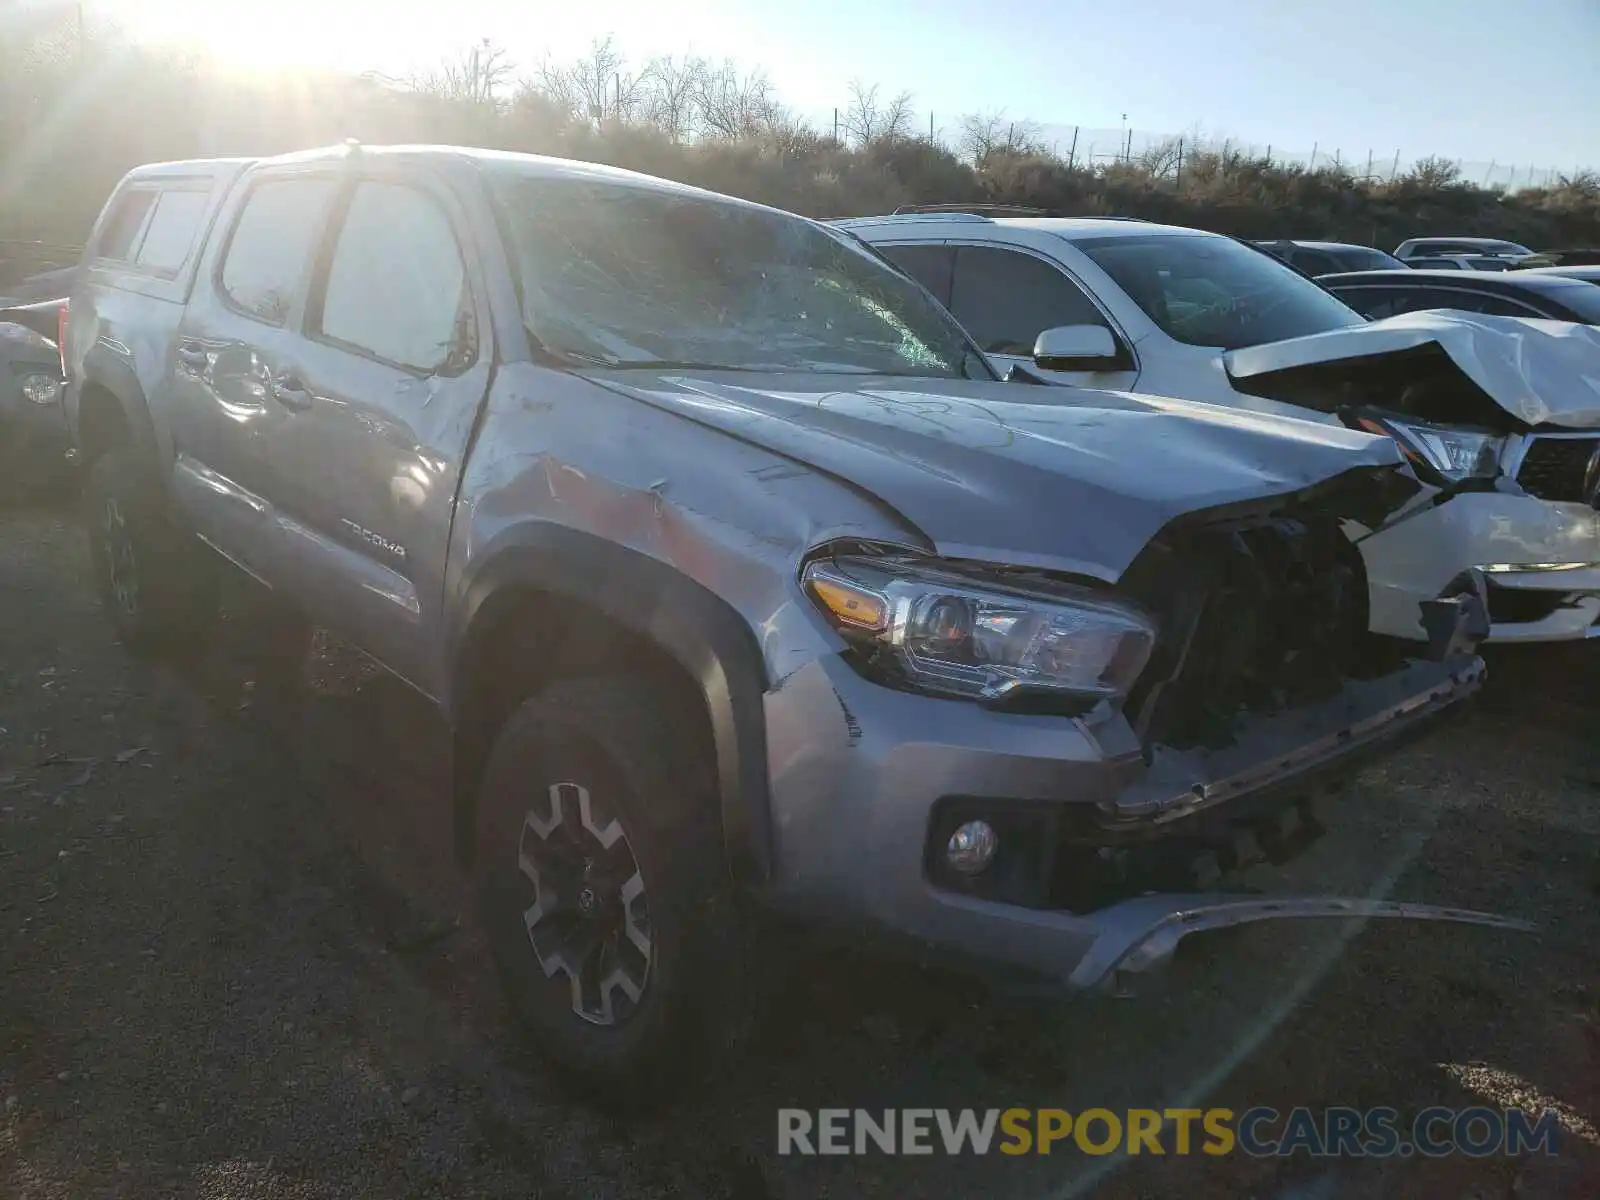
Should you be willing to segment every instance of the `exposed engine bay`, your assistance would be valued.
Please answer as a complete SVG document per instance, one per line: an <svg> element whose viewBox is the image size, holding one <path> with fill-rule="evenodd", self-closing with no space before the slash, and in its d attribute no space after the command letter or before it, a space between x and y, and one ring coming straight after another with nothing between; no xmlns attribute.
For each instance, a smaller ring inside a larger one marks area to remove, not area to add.
<svg viewBox="0 0 1600 1200"><path fill-rule="evenodd" d="M1201 893L1255 863L1292 858L1322 835L1327 800L1362 763L1368 749L1387 748L1478 688L1485 672L1473 649L1487 627L1478 580L1466 580L1459 596L1439 604L1450 627L1432 647L1400 642L1369 633L1367 580L1360 552L1344 528L1351 513L1392 502L1391 481L1376 473L1360 473L1257 513L1177 522L1143 550L1119 583L1119 591L1151 614L1159 631L1154 653L1122 708L1140 747L1126 786L1111 804L1069 804L1054 812L1022 809L1000 815L1012 837L1042 847L1039 862L985 885L1010 902L1086 913L1150 892Z"/></svg>
<svg viewBox="0 0 1600 1200"><path fill-rule="evenodd" d="M1324 700L1338 693L1350 676L1361 674L1367 641L1367 585L1360 554L1334 517L1310 513L1228 521L1162 538L1147 549L1124 578L1124 589L1155 614L1160 631L1156 652L1124 709L1148 754L1152 744L1219 749L1234 742L1237 721L1252 714L1272 714Z"/></svg>
<svg viewBox="0 0 1600 1200"><path fill-rule="evenodd" d="M1389 727L1476 689L1483 667L1472 654L1457 655L1448 687L1430 696L1428 676L1440 665L1421 660L1421 649L1368 633L1368 584L1359 551L1344 531L1336 508L1302 503L1268 516L1230 520L1171 531L1149 547L1124 578L1124 588L1156 612L1162 633L1154 656L1124 709L1139 738L1147 773L1110 814L1084 812L1066 822L1052 890L1054 900L1081 912L1149 891L1192 891L1212 887L1226 875L1265 860L1284 861L1306 848L1323 833L1324 801L1359 764L1362 740L1391 742Z"/></svg>

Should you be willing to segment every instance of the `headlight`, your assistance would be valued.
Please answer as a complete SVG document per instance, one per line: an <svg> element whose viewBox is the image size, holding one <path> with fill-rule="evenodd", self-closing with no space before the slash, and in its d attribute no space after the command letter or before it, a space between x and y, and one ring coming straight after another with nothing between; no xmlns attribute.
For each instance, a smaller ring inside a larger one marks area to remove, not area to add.
<svg viewBox="0 0 1600 1200"><path fill-rule="evenodd" d="M903 557L841 556L811 561L801 575L808 594L841 633L863 650L871 669L923 691L992 701L1020 691L1063 693L1090 698L1124 696L1146 664L1155 640L1155 626L1141 611L1088 589L1065 584L1015 587L979 577L956 566Z"/></svg>
<svg viewBox="0 0 1600 1200"><path fill-rule="evenodd" d="M62 388L61 381L53 375L45 373L31 373L20 377L19 386L24 397L32 403L43 406L55 403L60 399Z"/></svg>
<svg viewBox="0 0 1600 1200"><path fill-rule="evenodd" d="M1362 418L1361 423L1368 431L1393 436L1411 463L1424 469L1417 472L1431 482L1459 482L1471 477L1492 478L1499 473L1499 461L1505 442L1504 436L1484 431L1441 426L1424 422L1386 416L1381 418Z"/></svg>

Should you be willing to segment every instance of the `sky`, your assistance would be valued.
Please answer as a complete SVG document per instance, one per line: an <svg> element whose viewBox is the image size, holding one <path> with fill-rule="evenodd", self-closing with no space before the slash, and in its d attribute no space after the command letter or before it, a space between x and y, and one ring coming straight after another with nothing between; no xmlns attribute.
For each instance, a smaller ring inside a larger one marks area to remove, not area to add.
<svg viewBox="0 0 1600 1200"><path fill-rule="evenodd" d="M1352 161L1438 153L1452 158L1568 171L1600 161L1600 0L1035 0L975 4L968 0L594 0L586 4L537 0L85 0L138 38L195 43L220 59L245 66L310 66L401 75L430 67L484 37L504 46L522 69L582 54L594 39L610 34L633 62L661 54L693 53L765 68L786 104L822 124L846 101L853 78L879 83L884 93L912 92L920 120L952 133L961 112L998 110L1046 125L1052 138L1074 126L1136 130L1176 134L1191 130L1302 153L1314 146Z"/></svg>

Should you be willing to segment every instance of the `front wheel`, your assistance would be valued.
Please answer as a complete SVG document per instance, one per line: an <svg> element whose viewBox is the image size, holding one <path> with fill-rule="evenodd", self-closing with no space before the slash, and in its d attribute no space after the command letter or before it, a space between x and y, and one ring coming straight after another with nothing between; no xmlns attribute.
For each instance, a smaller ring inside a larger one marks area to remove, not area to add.
<svg viewBox="0 0 1600 1200"><path fill-rule="evenodd" d="M712 1029L723 1027L739 964L731 951L732 909L715 808L704 765L671 729L674 707L636 679L598 677L559 682L516 708L493 742L479 796L478 889L480 913L509 1002L543 1055L571 1085L606 1104L644 1106L674 1087Z"/></svg>
<svg viewBox="0 0 1600 1200"><path fill-rule="evenodd" d="M168 517L158 480L130 450L118 448L100 457L90 468L83 491L84 517L93 572L100 598L121 643L141 654L193 644L209 627L216 613L216 569L197 540L175 527Z"/></svg>

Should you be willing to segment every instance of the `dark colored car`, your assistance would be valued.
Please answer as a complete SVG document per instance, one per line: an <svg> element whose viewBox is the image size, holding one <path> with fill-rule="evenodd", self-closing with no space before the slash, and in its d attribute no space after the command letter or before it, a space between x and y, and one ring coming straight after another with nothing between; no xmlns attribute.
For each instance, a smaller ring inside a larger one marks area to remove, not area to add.
<svg viewBox="0 0 1600 1200"><path fill-rule="evenodd" d="M0 319L0 497L11 498L28 494L36 486L62 478L65 472L68 441L62 406L63 388L59 353L56 342L22 323Z"/></svg>
<svg viewBox="0 0 1600 1200"><path fill-rule="evenodd" d="M39 488L67 477L67 424L64 412L61 355L56 339L61 323L61 300L0 309L0 499L25 498Z"/></svg>
<svg viewBox="0 0 1600 1200"><path fill-rule="evenodd" d="M1600 290L1585 281L1537 270L1497 273L1420 270L1409 269L1342 273L1319 277L1317 281L1357 311L1372 319L1431 309L1453 309L1494 315L1544 318L1587 324L1600 324Z"/></svg>
<svg viewBox="0 0 1600 1200"><path fill-rule="evenodd" d="M19 305L32 304L67 296L71 291L78 269L74 265L41 271L12 284L0 288L0 302L9 305Z"/></svg>
<svg viewBox="0 0 1600 1200"><path fill-rule="evenodd" d="M1279 239L1258 241L1257 245L1303 273L1314 277L1339 272L1403 268L1406 263L1385 252L1369 246L1334 242Z"/></svg>

